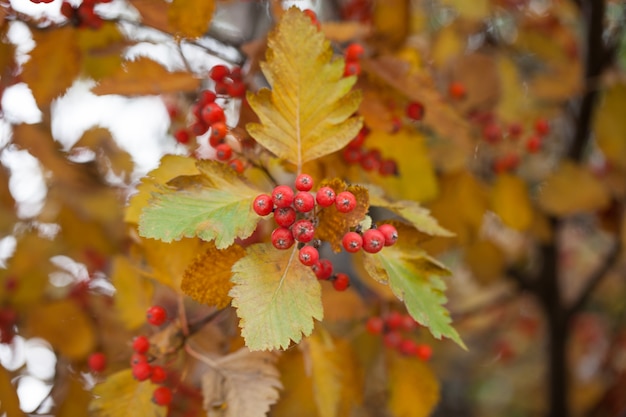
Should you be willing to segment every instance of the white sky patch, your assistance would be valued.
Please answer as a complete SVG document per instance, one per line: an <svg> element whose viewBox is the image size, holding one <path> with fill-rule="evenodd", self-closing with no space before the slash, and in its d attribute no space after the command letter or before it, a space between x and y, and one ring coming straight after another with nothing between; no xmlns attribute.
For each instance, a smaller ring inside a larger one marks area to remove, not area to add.
<svg viewBox="0 0 626 417"><path fill-rule="evenodd" d="M23 123L30 124L41 122L42 114L37 105L30 89L26 83L18 83L7 88L2 96L2 107L4 116L8 122L15 124L19 124Z"/></svg>
<svg viewBox="0 0 626 417"><path fill-rule="evenodd" d="M26 24L17 21L11 23L7 32L7 37L8 41L16 46L15 57L16 63L21 66L30 59L29 54L35 46L31 31Z"/></svg>

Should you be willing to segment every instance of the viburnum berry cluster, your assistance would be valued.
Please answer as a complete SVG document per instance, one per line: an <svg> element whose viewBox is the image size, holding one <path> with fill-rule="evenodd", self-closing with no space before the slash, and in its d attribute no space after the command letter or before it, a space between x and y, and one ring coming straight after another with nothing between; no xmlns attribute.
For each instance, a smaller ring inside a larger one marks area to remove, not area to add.
<svg viewBox="0 0 626 417"><path fill-rule="evenodd" d="M344 76L357 75L357 76L361 74L361 67L360 60L363 55L365 51L363 46L358 43L352 43L346 47L344 53L345 57L345 61Z"/></svg>
<svg viewBox="0 0 626 417"><path fill-rule="evenodd" d="M364 126L359 132L355 138L351 140L343 151L342 155L345 162L349 164L359 164L365 171L372 172L377 172L383 176L398 175L398 169L396 161L390 158L384 159L380 150L375 148L369 149L364 146L366 140L370 133L370 130Z"/></svg>
<svg viewBox="0 0 626 417"><path fill-rule="evenodd" d="M424 361L428 361L432 355L432 349L429 345L416 342L413 338L408 336L418 329L419 325L410 315L401 313L396 311L392 311L384 316L373 316L368 319L366 323L366 331L373 335L381 335L383 339L383 344L388 348L395 349L403 355L416 357Z"/></svg>
<svg viewBox="0 0 626 417"><path fill-rule="evenodd" d="M80 28L89 28L95 30L101 29L104 21L99 15L95 13L94 8L98 3L108 3L113 0L84 0L77 8L67 1L62 2L60 12L71 22L73 26ZM39 1L41 2L47 3L50 1ZM38 1L30 0L37 3Z"/></svg>
<svg viewBox="0 0 626 417"><path fill-rule="evenodd" d="M162 366L149 363L154 359L148 356L151 346L149 338L144 335L139 335L133 339L132 348L134 352L130 360L131 370L134 378L141 382L149 379L152 383L161 385L153 393L153 401L159 405L166 406L170 404L172 400L172 393L170 388L162 385L167 378L167 373ZM149 324L156 326L160 326L167 321L167 313L162 306L155 305L149 308L146 315L146 319Z"/></svg>

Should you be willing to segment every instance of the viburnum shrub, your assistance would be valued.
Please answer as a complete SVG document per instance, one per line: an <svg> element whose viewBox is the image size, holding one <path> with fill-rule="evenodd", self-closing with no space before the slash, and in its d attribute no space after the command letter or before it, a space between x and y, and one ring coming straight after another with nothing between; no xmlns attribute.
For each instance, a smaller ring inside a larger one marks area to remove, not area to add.
<svg viewBox="0 0 626 417"><path fill-rule="evenodd" d="M244 1L34 0L2 3L0 97L0 339L2 350L0 409L7 414L87 415L97 417L163 416L282 417L294 415L347 416L358 415L431 416L439 400L452 398L460 415L542 415L571 417L567 407L577 405L577 414L620 415L625 348L620 300L626 292L622 277L626 164L624 149L624 9L620 2L560 1L439 2L348 0L310 3L321 14L271 1L262 14ZM40 378L51 391L35 409L23 398L29 379ZM34 368L30 355L41 348L57 356L47 373ZM549 392L548 400L532 405L524 392ZM547 378L528 378L527 369Z"/></svg>

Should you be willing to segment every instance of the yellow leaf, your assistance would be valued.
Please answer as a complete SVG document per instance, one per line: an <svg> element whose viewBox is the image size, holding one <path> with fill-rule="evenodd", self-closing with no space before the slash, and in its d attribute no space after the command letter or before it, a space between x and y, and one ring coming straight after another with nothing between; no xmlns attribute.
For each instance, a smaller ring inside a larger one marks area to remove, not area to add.
<svg viewBox="0 0 626 417"><path fill-rule="evenodd" d="M100 79L113 73L121 65L123 50L128 44L115 23L106 21L98 31L90 30L77 30L76 35L77 43L82 55L82 73L96 80Z"/></svg>
<svg viewBox="0 0 626 417"><path fill-rule="evenodd" d="M26 415L21 410L19 404L19 399L15 387L11 381L11 376L4 367L0 366L0 412L8 417L22 417Z"/></svg>
<svg viewBox="0 0 626 417"><path fill-rule="evenodd" d="M27 327L32 336L37 336L47 340L60 354L72 360L81 360L94 350L96 342L95 330L91 321L82 309L74 302L68 299L39 305L34 307L27 319Z"/></svg>
<svg viewBox="0 0 626 417"><path fill-rule="evenodd" d="M328 332L318 329L312 336L307 339L312 366L312 372L313 392L320 417L333 417L349 415L353 407L361 403L362 399L362 381L359 374L359 368L355 360L355 355L347 341L340 339L333 339Z"/></svg>
<svg viewBox="0 0 626 417"><path fill-rule="evenodd" d="M143 239L142 244L145 258L152 270L152 276L160 283L168 286L177 291L180 289L180 285L184 272L202 249L203 242L199 239L195 238L184 238L179 240L167 243L154 239Z"/></svg>
<svg viewBox="0 0 626 417"><path fill-rule="evenodd" d="M196 78L193 74L185 72L170 72L160 64L147 58L140 58L135 61L128 62L118 68L118 70L109 76L102 79L98 85L92 88L92 92L98 95L115 94L131 96L136 95L155 95L172 92L196 91L200 85L200 80Z"/></svg>
<svg viewBox="0 0 626 417"><path fill-rule="evenodd" d="M562 216L585 212L591 212L605 208L610 204L610 195L602 183L588 170L572 162L564 161L554 173L549 176L539 195L539 204L542 209L553 215Z"/></svg>
<svg viewBox="0 0 626 417"><path fill-rule="evenodd" d="M137 188L137 193L132 196L126 210L124 220L131 223L138 223L143 208L148 205L152 193L158 190L157 185L164 185L173 178L183 175L197 175L199 171L196 166L196 159L178 155L165 155L161 160L159 167L149 172L146 177L142 178L141 182Z"/></svg>
<svg viewBox="0 0 626 417"><path fill-rule="evenodd" d="M206 250L198 254L191 264L187 267L183 275L181 286L181 290L196 301L200 303L216 306L219 309L224 308L230 303L231 299L228 293L232 287L230 280L232 275L231 269L234 264L245 255L245 250L240 246L235 244L225 249L217 249L212 241L204 245L207 246Z"/></svg>
<svg viewBox="0 0 626 417"><path fill-rule="evenodd" d="M598 145L603 152L607 160L617 167L626 170L626 124L623 117L623 112L626 105L626 84L622 83L613 85L605 90L599 105L595 112L594 127L594 132Z"/></svg>
<svg viewBox="0 0 626 417"><path fill-rule="evenodd" d="M188 38L196 38L200 37L206 33L215 9L214 0L173 0L168 10L168 20L169 26L173 33Z"/></svg>
<svg viewBox="0 0 626 417"><path fill-rule="evenodd" d="M150 281L140 275L136 269L126 257L122 256L116 256L113 260L110 277L111 280L116 289L114 296L114 304L124 325L129 329L136 329L145 323L145 312L152 304L153 287Z"/></svg>
<svg viewBox="0 0 626 417"><path fill-rule="evenodd" d="M487 285L492 283L503 276L504 269L506 265L505 262L504 253L493 242L485 240L479 240L465 248L464 256L466 264L468 265L477 281L483 284Z"/></svg>
<svg viewBox="0 0 626 417"><path fill-rule="evenodd" d="M382 176L377 173L368 175L369 182L379 186L383 189L388 197L398 200L412 200L418 202L431 201L438 193L438 186L432 162L425 144L425 139L423 135L414 130L402 129L399 133L393 134L373 130L367 139L367 147L380 149L384 158L392 158L397 164L399 175Z"/></svg>
<svg viewBox="0 0 626 417"><path fill-rule="evenodd" d="M491 2L488 0L476 0L468 3L466 0L442 0L441 4L453 7L458 13L460 17L473 20L481 20L489 17L491 12Z"/></svg>
<svg viewBox="0 0 626 417"><path fill-rule="evenodd" d="M536 111L529 94L520 75L516 64L510 57L500 57L497 63L501 89L500 99L496 111L501 121L508 123L514 123L531 117L533 110Z"/></svg>
<svg viewBox="0 0 626 417"><path fill-rule="evenodd" d="M159 386L148 381L139 382L135 380L130 369L126 369L118 372L110 376L103 382L94 387L93 391L94 397L89 407L90 416L97 417L130 417L139 416L164 417L167 413L168 408L155 404L152 400L153 391Z"/></svg>
<svg viewBox="0 0 626 417"><path fill-rule="evenodd" d="M448 25L437 32L436 37L432 45L431 57L435 66L441 69L447 67L449 63L464 52L465 42L464 38L460 36L456 30L454 25Z"/></svg>
<svg viewBox="0 0 626 417"><path fill-rule="evenodd" d="M377 37L383 39L386 47L391 48L401 45L409 33L410 13L410 5L408 0L387 0L374 2L373 19L374 32Z"/></svg>
<svg viewBox="0 0 626 417"><path fill-rule="evenodd" d="M48 106L53 99L61 96L79 74L81 61L80 52L76 39L75 29L69 26L42 31L34 31L33 36L35 47L30 54L30 58L23 67L22 79L28 84L39 107Z"/></svg>
<svg viewBox="0 0 626 417"><path fill-rule="evenodd" d="M319 417L313 393L312 376L306 372L305 358L301 349L289 349L280 355L278 365L284 390L279 400L272 409L272 416L279 417Z"/></svg>
<svg viewBox="0 0 626 417"><path fill-rule="evenodd" d="M84 416L88 415L88 410L89 404L92 398L92 393L83 387L83 382L78 375L73 375L67 378L67 382L66 393L55 414L56 417L69 417Z"/></svg>
<svg viewBox="0 0 626 417"><path fill-rule="evenodd" d="M248 94L248 102L262 123L249 123L246 127L251 136L277 156L300 167L304 162L318 158L341 149L357 134L362 125L361 119L353 116L361 99L360 91L350 91L357 77L343 77L344 62L341 58L332 60L333 54L330 44L305 15L295 7L287 11L277 27L269 36L266 62L261 63L261 68L273 90L262 89L256 94Z"/></svg>
<svg viewBox="0 0 626 417"><path fill-rule="evenodd" d="M164 32L168 32L170 29L168 19L168 13L169 3L163 0L129 0L130 4L136 8L140 14L142 23L146 25L157 29Z"/></svg>
<svg viewBox="0 0 626 417"><path fill-rule="evenodd" d="M342 213L338 211L334 205L321 210L318 216L319 224L315 232L316 238L329 242L335 252L341 251L341 242L342 238L351 228L355 227L364 219L369 207L369 198L367 189L361 186L352 185L348 186L342 181L337 179L323 181L320 185L320 188L326 186L332 188L336 194L345 191L350 191L355 195L357 203L355 209L348 213Z"/></svg>
<svg viewBox="0 0 626 417"><path fill-rule="evenodd" d="M529 198L529 190L524 180L510 174L502 174L497 176L491 192L491 206L494 212L500 217L504 224L514 229L521 231L526 231L531 225L533 221L533 209L532 204Z"/></svg>
<svg viewBox="0 0 626 417"><path fill-rule="evenodd" d="M363 319L368 315L366 304L358 291L351 287L346 290L341 292L337 291L330 285L322 285L322 299L325 322L352 321Z"/></svg>
<svg viewBox="0 0 626 417"><path fill-rule="evenodd" d="M366 37L370 34L371 30L370 26L360 22L354 21L330 21L322 23L321 30L328 39L341 43L357 40Z"/></svg>
<svg viewBox="0 0 626 417"><path fill-rule="evenodd" d="M440 391L439 384L433 372L425 363L414 358L407 357L403 357L398 353L390 351L388 355L389 375L389 408L395 417L429 417L439 401L440 395Z"/></svg>

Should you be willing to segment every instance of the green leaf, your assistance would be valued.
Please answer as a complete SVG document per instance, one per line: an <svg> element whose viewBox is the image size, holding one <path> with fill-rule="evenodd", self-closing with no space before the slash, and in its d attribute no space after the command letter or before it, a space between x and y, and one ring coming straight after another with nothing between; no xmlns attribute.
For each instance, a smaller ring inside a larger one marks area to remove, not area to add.
<svg viewBox="0 0 626 417"><path fill-rule="evenodd" d="M252 350L264 350L288 347L291 341L298 343L304 335L310 335L314 326L314 319L321 320L323 316L320 285L311 269L301 264L297 257L298 249L294 246L293 250L277 250L270 244L258 244L248 247L246 255L233 266L233 276L232 281L235 285L228 294L233 298L232 305L236 308L246 345Z"/></svg>
<svg viewBox="0 0 626 417"><path fill-rule="evenodd" d="M391 246L376 254L365 254L364 261L365 268L372 278L384 284L388 284L395 295L404 302L410 315L419 323L428 328L434 337L438 339L445 337L450 338L462 347L466 348L455 329L450 325L451 319L447 310L443 305L447 300L444 293L446 286L440 276L448 275L449 271L435 260L427 256L424 252L417 250L410 251L403 247Z"/></svg>
<svg viewBox="0 0 626 417"><path fill-rule="evenodd" d="M168 408L159 406L152 402L152 395L157 386L149 381L140 382L135 380L130 369L126 369L109 376L103 383L99 384L93 389L93 393L96 397L92 401L90 405L90 416L97 417L125 417L138 416L165 417Z"/></svg>
<svg viewBox="0 0 626 417"><path fill-rule="evenodd" d="M266 62L261 63L261 68L272 89L262 89L256 94L248 94L248 102L262 123L249 123L246 127L251 136L277 156L301 167L303 163L337 151L346 145L358 132L362 125L362 118L353 116L361 101L361 91L351 91L357 77L343 77L345 61L341 58L333 60L331 45L305 15L296 8L291 8L283 16L277 27L269 36Z"/></svg>
<svg viewBox="0 0 626 417"><path fill-rule="evenodd" d="M252 209L252 203L260 191L251 187L228 166L216 161L199 161L197 165L200 175L178 177L158 188L148 206L144 208L139 221L139 234L143 237L158 239L167 243L185 237L197 237L209 241L215 240L216 248L222 249L232 245L236 238L247 238L253 233L260 218Z"/></svg>

